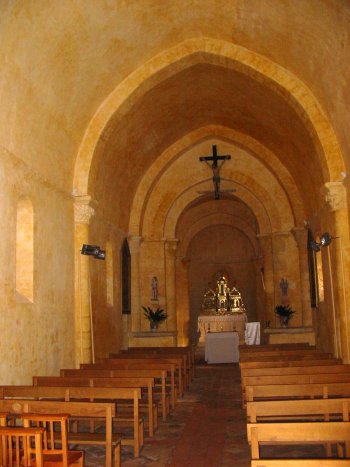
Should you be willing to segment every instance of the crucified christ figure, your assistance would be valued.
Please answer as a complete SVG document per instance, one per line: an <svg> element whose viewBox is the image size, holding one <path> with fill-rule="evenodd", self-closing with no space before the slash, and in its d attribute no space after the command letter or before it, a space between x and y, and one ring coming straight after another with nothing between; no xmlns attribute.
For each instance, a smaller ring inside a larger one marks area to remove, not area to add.
<svg viewBox="0 0 350 467"><path fill-rule="evenodd" d="M220 199L220 183L221 179L220 176L220 172L221 168L226 160L230 160L232 156L228 155L217 156L217 149L216 145L213 145L213 156L204 156L199 158L200 162L204 162L213 170L213 178L212 178L214 186L214 199L216 200ZM219 166L218 161L222 161ZM212 161L212 164L209 162Z"/></svg>

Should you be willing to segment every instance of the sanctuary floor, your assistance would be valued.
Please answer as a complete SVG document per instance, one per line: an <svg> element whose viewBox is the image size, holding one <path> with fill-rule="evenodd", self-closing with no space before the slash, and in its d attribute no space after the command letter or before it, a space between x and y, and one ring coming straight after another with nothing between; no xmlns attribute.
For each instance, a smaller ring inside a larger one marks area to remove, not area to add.
<svg viewBox="0 0 350 467"><path fill-rule="evenodd" d="M159 420L159 428L153 438L145 437L145 444L138 459L134 459L131 452L127 452L127 448L122 447L122 467L150 466L155 467L169 466L174 467L250 467L250 450L246 438L246 427L245 414L241 407L240 380L238 364L212 365L207 365L203 363L198 365L196 369L196 377L183 399L178 401L176 408L171 414L166 422ZM95 467L104 465L104 449L98 448L85 448L86 456L85 466Z"/></svg>

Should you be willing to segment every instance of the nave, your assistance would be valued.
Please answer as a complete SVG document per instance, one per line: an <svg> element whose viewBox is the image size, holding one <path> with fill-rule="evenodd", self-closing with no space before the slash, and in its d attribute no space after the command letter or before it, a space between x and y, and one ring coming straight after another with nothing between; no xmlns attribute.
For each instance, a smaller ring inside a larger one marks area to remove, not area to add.
<svg viewBox="0 0 350 467"><path fill-rule="evenodd" d="M242 407L240 377L238 364L207 365L199 363L196 367L196 377L182 399L178 400L176 410L172 412L166 421L160 420L158 430L153 438L145 438L145 443L139 458L134 458L132 450L122 449L121 458L122 467L146 466L159 467L167 466L178 467L214 467L229 466L246 467L250 466L250 448L247 442L246 433L246 417ZM84 447L86 456L86 467L104 466L104 448Z"/></svg>

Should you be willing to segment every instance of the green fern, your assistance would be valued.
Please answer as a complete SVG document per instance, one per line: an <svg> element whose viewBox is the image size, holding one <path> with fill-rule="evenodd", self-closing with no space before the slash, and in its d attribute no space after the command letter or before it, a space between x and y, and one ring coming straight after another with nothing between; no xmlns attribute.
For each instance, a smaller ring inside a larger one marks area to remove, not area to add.
<svg viewBox="0 0 350 467"><path fill-rule="evenodd" d="M145 318L149 320L150 322L154 322L159 323L167 319L167 315L164 310L159 307L155 310L154 310L150 307L144 307L143 305L144 314Z"/></svg>

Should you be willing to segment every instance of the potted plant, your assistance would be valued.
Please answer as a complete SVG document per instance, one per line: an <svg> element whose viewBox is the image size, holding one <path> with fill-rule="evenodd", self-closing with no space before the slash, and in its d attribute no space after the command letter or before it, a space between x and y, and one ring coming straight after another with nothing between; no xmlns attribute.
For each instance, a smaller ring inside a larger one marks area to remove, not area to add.
<svg viewBox="0 0 350 467"><path fill-rule="evenodd" d="M145 318L149 320L151 330L156 330L161 322L162 322L167 319L167 315L164 310L159 307L158 308L154 310L150 307L147 307L143 306L144 314Z"/></svg>
<svg viewBox="0 0 350 467"><path fill-rule="evenodd" d="M275 308L275 313L279 316L280 322L282 327L287 327L290 320L295 312L290 306L291 305L277 305Z"/></svg>

